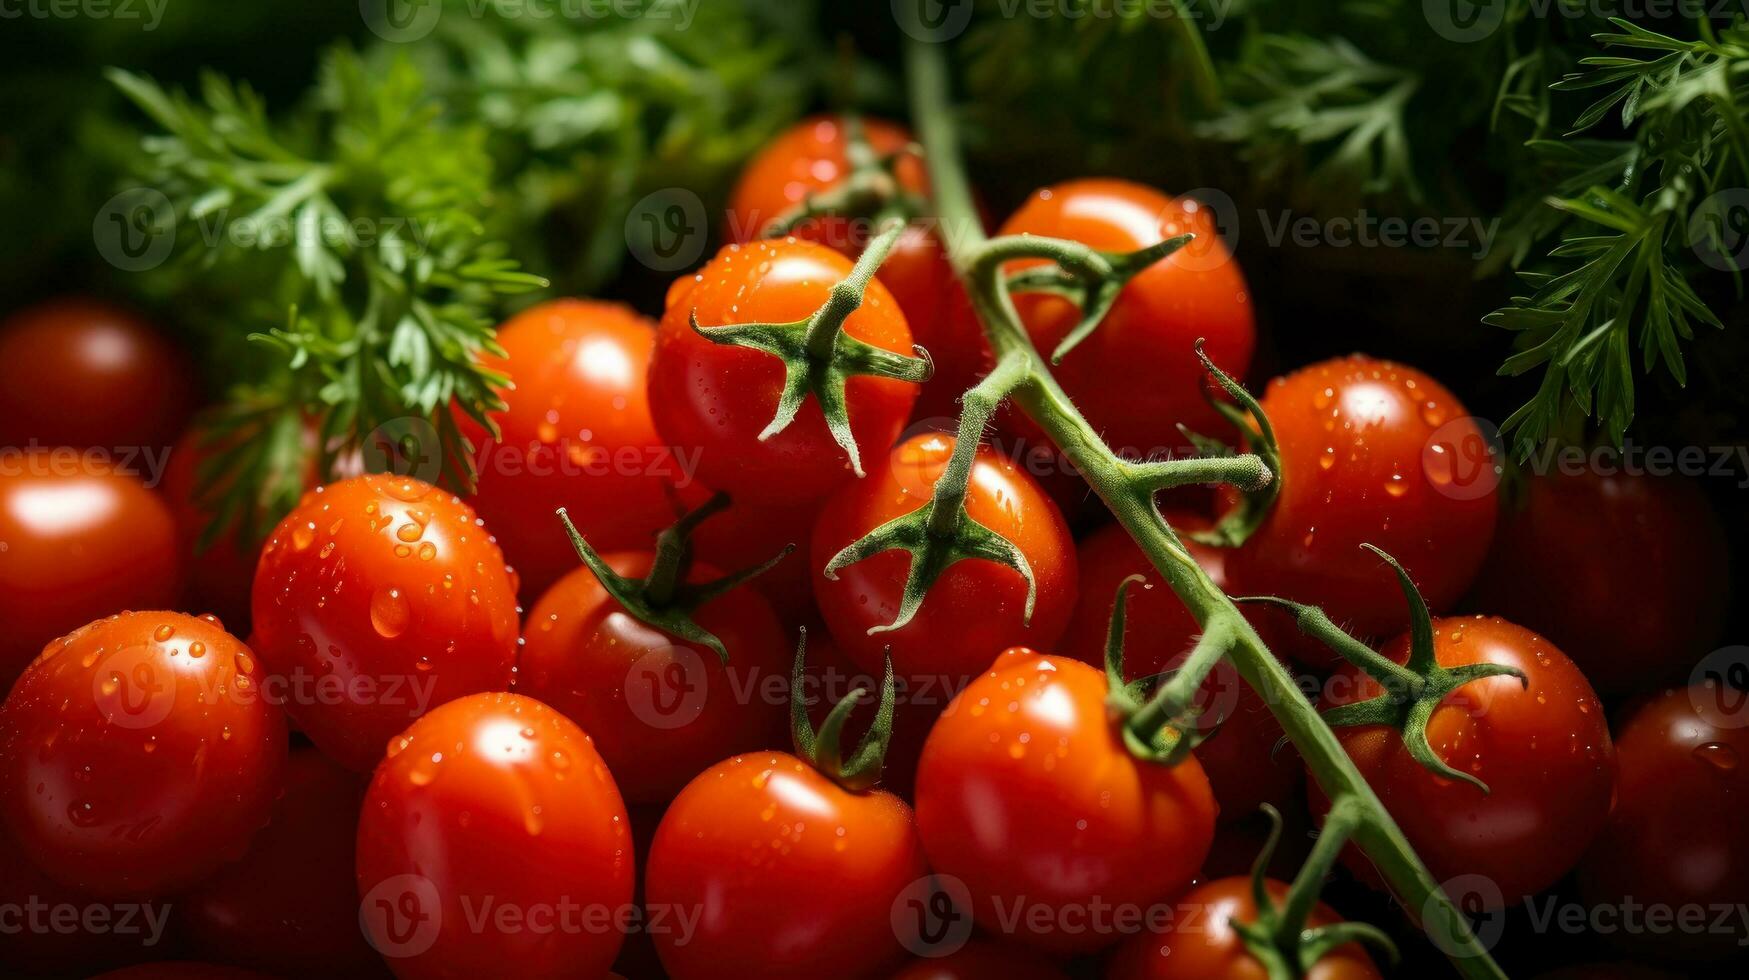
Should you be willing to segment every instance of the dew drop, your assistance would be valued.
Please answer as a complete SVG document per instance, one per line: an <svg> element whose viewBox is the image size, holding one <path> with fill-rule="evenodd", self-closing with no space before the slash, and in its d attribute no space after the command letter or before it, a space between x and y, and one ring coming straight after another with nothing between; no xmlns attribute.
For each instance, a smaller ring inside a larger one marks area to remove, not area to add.
<svg viewBox="0 0 1749 980"><path fill-rule="evenodd" d="M385 638L393 638L402 634L408 626L411 616L410 606L399 590L394 588L379 588L372 596L370 606L370 616L373 627L379 635Z"/></svg>

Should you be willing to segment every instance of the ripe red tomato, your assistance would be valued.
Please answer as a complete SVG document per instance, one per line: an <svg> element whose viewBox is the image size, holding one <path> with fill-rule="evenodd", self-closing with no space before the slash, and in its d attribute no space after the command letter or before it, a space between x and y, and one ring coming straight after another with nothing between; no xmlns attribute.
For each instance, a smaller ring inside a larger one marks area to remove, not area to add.
<svg viewBox="0 0 1749 980"><path fill-rule="evenodd" d="M87 298L67 297L20 310L0 324L0 446L61 446L160 450L171 445L198 399L196 380L187 358L159 333L130 312Z"/></svg>
<svg viewBox="0 0 1749 980"><path fill-rule="evenodd" d="M1483 663L1510 665L1524 671L1528 685L1509 675L1489 677L1460 686L1436 708L1426 730L1430 746L1448 766L1484 781L1491 792L1434 775L1410 757L1395 729L1373 726L1337 729L1339 741L1438 881L1461 875L1483 875L1500 891L1499 901L1486 892L1475 895L1485 906L1503 907L1544 889L1570 870L1602 827L1611 805L1617 763L1601 705L1584 676L1560 650L1537 634L1497 617L1474 616L1434 619L1435 661L1446 667ZM1327 705L1336 706L1381 695L1382 687L1352 666L1344 666L1327 682ZM1379 651L1399 663L1407 662L1410 641L1405 636ZM1358 875L1376 881L1370 866L1351 848L1344 855ZM1314 809L1328 808L1315 785L1311 787Z"/></svg>
<svg viewBox="0 0 1749 980"><path fill-rule="evenodd" d="M507 558L521 576L525 595L535 596L577 565L577 558L554 512L565 506L589 542L602 551L648 547L675 516L667 488L690 483L690 475L657 434L646 392L646 376L655 344L655 324L621 304L565 299L534 306L506 322L497 334L507 356L486 358L487 365L510 376L515 389L503 392L509 407L495 415L502 436L478 450L478 486L471 502L499 540ZM470 424L470 436L478 443L483 436Z"/></svg>
<svg viewBox="0 0 1749 980"><path fill-rule="evenodd" d="M1667 910L1672 917L1669 931L1621 929L1610 941L1665 959L1690 960L1720 959L1739 953L1748 938L1742 918L1730 915L1726 929L1716 929L1717 911L1749 903L1749 827L1741 816L1749 794L1749 709L1742 692L1698 685L1668 691L1644 704L1618 729L1615 743L1619 768L1615 806L1603 831L1579 866L1580 891L1587 907L1626 907L1627 901ZM1706 909L1696 928L1674 915L1685 910Z"/></svg>
<svg viewBox="0 0 1749 980"><path fill-rule="evenodd" d="M1198 886L1176 903L1174 920L1163 933L1142 933L1127 941L1113 957L1104 976L1109 980L1265 980L1269 975L1267 968L1251 954L1232 923L1255 923L1258 912L1249 877L1227 877ZM1305 980L1374 980L1382 976L1359 943L1348 943L1331 950L1304 974ZM1335 909L1318 901L1306 919L1308 929L1342 922ZM1265 881L1265 890L1279 907L1289 891L1287 884L1271 879Z"/></svg>
<svg viewBox="0 0 1749 980"><path fill-rule="evenodd" d="M634 803L664 803L726 751L745 752L781 743L786 739L787 701L772 697L773 689L785 693L793 648L764 599L744 586L703 605L692 619L723 642L731 657L726 667L712 649L683 642L632 617L611 597L588 568L581 566L547 590L530 613L515 688L558 709L590 733L626 799ZM650 572L654 556L648 552L621 552L603 558L619 574L640 579ZM686 575L689 582L706 582L722 577L719 571L695 562Z"/></svg>
<svg viewBox="0 0 1749 980"><path fill-rule="evenodd" d="M736 501L719 517L700 523L691 536L694 559L720 569L741 569L753 567L773 558L791 543L797 546L796 552L751 580L747 585L765 598L786 629L786 635L793 636L796 627L812 625L817 621L812 590L808 543L812 528L809 520L799 519L793 508Z"/></svg>
<svg viewBox="0 0 1749 980"><path fill-rule="evenodd" d="M381 970L381 961L365 941L359 925L354 860L356 831L366 783L364 777L336 766L313 748L292 750L283 794L274 807L271 819L241 860L221 870L178 902L180 921L193 946L206 959L267 971L314 975L365 976Z"/></svg>
<svg viewBox="0 0 1749 980"><path fill-rule="evenodd" d="M1122 180L1082 178L1037 190L1001 227L999 235L1034 235L1073 240L1104 251L1132 252L1183 233L1195 233L1195 241L1131 278L1097 329L1052 369L1067 393L1111 446L1129 455L1184 448L1178 422L1213 436L1229 428L1203 398L1204 372L1194 352L1197 339L1206 339L1206 354L1229 375L1244 376L1255 348L1254 316L1245 279L1222 239L1213 211L1190 198L1172 199L1152 188ZM1049 356L1081 319L1081 309L1065 298L1044 292L1016 294L1015 305L1038 349ZM1040 262L1015 262L1006 267L1010 274Z"/></svg>
<svg viewBox="0 0 1749 980"><path fill-rule="evenodd" d="M169 612L133 612L101 619L51 644L19 680L0 710L0 807L7 825L34 862L60 883L98 895L158 895L192 885L243 853L253 833L265 823L284 771L287 737L283 716L262 696L262 675L246 647L212 621Z"/></svg>
<svg viewBox="0 0 1749 980"><path fill-rule="evenodd" d="M137 479L67 449L30 451L0 460L0 618L7 623L7 639L0 641L0 685L9 685L46 643L94 619L124 609L171 606L179 592L175 531L169 509Z"/></svg>
<svg viewBox="0 0 1749 980"><path fill-rule="evenodd" d="M1202 631L1193 617L1122 527L1113 523L1084 538L1079 549L1080 588L1075 612L1061 642L1064 652L1095 666L1103 667L1111 612L1119 584L1131 575L1143 575L1152 588L1133 586L1126 592L1125 675L1129 681L1180 666ZM1200 696L1200 728L1211 733L1195 752L1213 787L1223 818L1244 819L1266 802L1281 807L1290 797L1296 799L1302 768L1289 751L1273 751L1283 732L1261 697L1242 680L1230 664L1220 663L1207 677ZM1186 540L1185 547L1217 584L1225 588L1225 551ZM1174 527L1191 530L1207 526L1207 520L1176 512L1168 517Z"/></svg>
<svg viewBox="0 0 1749 980"><path fill-rule="evenodd" d="M1033 950L972 939L952 953L934 958L918 958L892 976L892 980L1066 980L1068 974Z"/></svg>
<svg viewBox="0 0 1749 980"><path fill-rule="evenodd" d="M843 487L826 505L816 523L811 542L815 594L819 609L839 646L863 669L878 675L884 666L883 652L890 643L895 673L909 679L946 678L957 685L985 670L1002 649L1025 642L1047 647L1060 637L1075 604L1076 561L1073 542L1057 508L1030 477L986 445L978 448L966 495L966 514L1018 547L1034 572L1037 596L1030 627L1023 622L1027 582L1015 569L976 559L955 563L933 584L915 618L902 629L870 635L868 629L893 622L897 615L911 555L902 551L884 552L842 569L832 581L820 572L837 552L891 520L925 507L954 450L954 436L929 433L913 437L886 454L865 480Z"/></svg>
<svg viewBox="0 0 1749 980"><path fill-rule="evenodd" d="M788 427L763 442L757 438L775 416L786 368L777 357L757 350L716 344L692 330L692 316L703 326L805 320L825 303L833 286L851 273L851 263L840 254L810 242L786 239L728 246L694 275L680 278L670 288L649 376L649 401L659 430L678 453L692 459L701 482L738 499L788 505L811 504L853 474L846 452L833 441L818 401L810 395ZM896 440L917 397L917 385L887 378L856 376L845 384L847 415L863 461L873 461ZM869 284L860 307L845 320L846 335L901 355L912 355L912 335L891 293L877 280Z"/></svg>
<svg viewBox="0 0 1749 980"><path fill-rule="evenodd" d="M1281 493L1259 530L1228 558L1228 572L1239 593L1274 595L1322 607L1334 621L1363 636L1388 636L1407 627L1410 614L1396 581L1376 555L1360 547L1369 542L1395 557L1411 573L1433 611L1447 610L1466 592L1486 554L1497 516L1492 470L1484 481L1467 481L1460 469L1474 461L1457 455L1487 449L1482 435L1462 404L1436 381L1413 368L1356 355L1318 363L1271 382L1261 404L1273 425L1281 451Z"/></svg>
<svg viewBox="0 0 1749 980"><path fill-rule="evenodd" d="M1008 938L1049 949L1084 952L1112 943L1115 929L1159 903L1168 902L1189 886L1213 839L1217 807L1206 776L1193 755L1174 767L1138 760L1129 752L1106 706L1107 688L1103 672L1079 661L1018 648L1003 653L989 671L960 693L931 731L919 765L916 790L918 825L934 871L964 883L978 924Z"/></svg>
<svg viewBox="0 0 1749 980"><path fill-rule="evenodd" d="M1607 694L1641 690L1681 676L1719 635L1729 580L1724 535L1704 496L1692 481L1620 474L1607 476L1588 471L1571 475L1554 473L1529 480L1523 509L1508 513L1477 583L1472 605L1536 629L1568 651L1598 689Z"/></svg>
<svg viewBox="0 0 1749 980"><path fill-rule="evenodd" d="M347 479L312 492L277 527L265 545L254 585L252 609L257 649L291 718L329 757L349 768L367 772L380 760L388 741L428 709L466 694L508 689L517 648L516 586L497 545L470 508L453 495L411 478L376 475Z"/></svg>
<svg viewBox="0 0 1749 980"><path fill-rule="evenodd" d="M729 758L698 775L676 798L657 829L646 876L647 908L671 913L670 929L653 932L664 968L676 980L757 975L784 978L867 975L896 960L902 951L891 923L891 909L903 891L928 874L911 809L885 791L850 792L793 755L764 752Z"/></svg>
<svg viewBox="0 0 1749 980"><path fill-rule="evenodd" d="M357 881L366 936L400 978L600 976L612 965L633 914L634 859L627 814L613 779L586 733L555 710L520 694L482 693L458 699L433 710L396 739L367 792L357 835Z"/></svg>

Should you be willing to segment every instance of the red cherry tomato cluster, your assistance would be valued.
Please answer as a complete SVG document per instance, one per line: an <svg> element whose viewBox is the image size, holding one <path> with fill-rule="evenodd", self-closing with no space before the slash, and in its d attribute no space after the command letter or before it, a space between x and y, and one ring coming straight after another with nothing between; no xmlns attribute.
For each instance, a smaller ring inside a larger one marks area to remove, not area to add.
<svg viewBox="0 0 1749 980"><path fill-rule="evenodd" d="M526 309L498 329L504 408L460 425L473 443L479 480L468 493L397 473L318 478L311 434L302 500L259 541L214 522L204 461L238 448L187 417L196 399L185 357L135 316L80 299L37 306L0 326L0 610L9 626L0 661L0 975L248 976L557 977L1251 978L1269 976L1273 944L1337 935L1292 974L1333 980L1385 973L1332 906L1304 898L1292 868L1236 878L1262 810L1304 832L1333 809L1264 699L1224 661L1199 684L1190 723L1138 734L1125 702L1183 667L1204 629L1118 525L1073 531L1059 475L939 431L962 393L991 369L990 350L935 229L907 227L825 346L808 346L809 397L786 409L797 366L712 328L815 323L879 237L849 217L791 219L816 196L865 178L901 198L931 191L906 131L888 122L820 117L797 125L751 161L733 195L724 249L670 286L659 317L598 300L555 300ZM1336 720L1396 695L1378 671L1421 672L1412 687L1488 667L1425 705L1414 727L1378 714L1335 730L1339 743L1440 885L1469 909L1496 913L1571 882L1587 903L1713 909L1749 903L1749 714L1730 662L1694 667L1720 628L1726 573L1718 523L1695 487L1639 476L1540 476L1508 494L1481 425L1426 371L1357 354L1307 365L1269 383L1260 403L1270 429L1239 433L1215 407L1196 343L1224 373L1244 376L1258 341L1248 284L1205 206L1125 181L1087 178L1038 190L1002 224L1002 233L1068 239L1120 256L1192 231L1194 244L1134 271L1098 328L1064 351L1055 376L1095 428L1124 456L1183 450L1180 425L1273 454L1275 497L1243 540L1214 544L1248 503L1235 493L1166 512L1201 574L1231 595L1281 600L1245 607L1254 628ZM933 540L846 560L849 548L931 509L958 447L970 458L962 520L1013 547L1009 562L974 556L929 568L920 606L912 589ZM1740 956L1743 930L1625 934L1633 954L1690 964ZM1065 296L1020 291L1014 305L1033 342L1048 356L1072 334L1081 311ZM934 371L923 383L839 367L839 355L904 360L920 346ZM1343 851L1342 903L1383 881L1353 843ZM1128 588L1121 677L1105 673L1113 602ZM1333 653L1308 606L1380 653ZM150 474L118 463L124 447L165 449ZM1007 410L997 432L1040 441L1042 428ZM91 925L93 912L142 917L135 932ZM1169 733L1188 751L1152 754L1137 744ZM1259 937L1291 905L1292 935ZM1402 564L1410 590L1367 544Z"/></svg>

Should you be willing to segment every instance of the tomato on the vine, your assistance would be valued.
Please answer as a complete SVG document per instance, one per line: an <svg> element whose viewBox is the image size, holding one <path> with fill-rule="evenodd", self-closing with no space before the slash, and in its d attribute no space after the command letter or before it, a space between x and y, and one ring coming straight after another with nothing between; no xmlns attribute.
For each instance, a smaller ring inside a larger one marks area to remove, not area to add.
<svg viewBox="0 0 1749 980"><path fill-rule="evenodd" d="M1227 877L1199 885L1176 902L1175 911L1183 914L1160 933L1144 932L1125 942L1112 957L1104 976L1108 980L1266 980L1269 971L1248 948L1232 924L1257 922L1258 910L1249 877ZM1306 980L1376 980L1382 976L1360 944L1352 942L1333 948L1302 975ZM1331 925L1343 921L1336 911L1324 902L1315 903L1304 924L1307 929ZM1286 897L1289 889L1285 883L1271 879L1264 881L1265 891L1278 906Z"/></svg>
<svg viewBox="0 0 1749 980"><path fill-rule="evenodd" d="M1024 618L1027 582L1018 570L975 558L953 564L932 584L913 620L899 630L869 634L869 629L896 620L911 555L903 551L885 551L839 570L836 579L827 579L821 571L837 552L893 519L926 508L955 448L954 436L926 432L896 446L864 479L844 487L828 501L816 522L811 541L815 596L821 613L839 646L861 669L878 674L889 644L896 673L908 679L945 678L957 684L984 671L1003 649L1024 643L1046 648L1058 640L1072 612L1077 588L1074 543L1058 509L1033 479L992 448L978 446L965 498L966 515L1015 545L1026 558L1036 581L1036 603L1029 626Z"/></svg>
<svg viewBox="0 0 1749 980"><path fill-rule="evenodd" d="M0 618L7 624L7 638L0 642L0 688L11 683L45 644L97 618L128 608L160 608L172 605L180 589L175 527L170 511L139 479L84 458L70 449L28 451L0 470Z"/></svg>
<svg viewBox="0 0 1749 980"><path fill-rule="evenodd" d="M537 305L506 321L496 336L506 354L484 358L486 366L508 375L514 388L502 393L509 407L493 416L501 435L478 449L477 487L470 501L499 540L507 558L521 576L525 596L535 596L575 566L577 559L553 513L565 506L587 538L599 548L610 550L648 547L675 515L669 488L687 484L690 476L655 431L645 382L656 338L656 324L619 304L565 298ZM469 434L478 442L484 436L471 424Z"/></svg>
<svg viewBox="0 0 1749 980"><path fill-rule="evenodd" d="M494 540L472 510L452 494L406 476L372 475L347 479L313 491L276 528L265 545L254 584L252 610L258 652L293 720L329 757L353 770L368 771L381 759L387 742L425 711L465 694L508 689L516 654L518 627L515 583Z"/></svg>
<svg viewBox="0 0 1749 980"><path fill-rule="evenodd" d="M1080 661L1019 648L1002 653L990 670L960 693L931 730L919 765L916 792L918 826L933 869L965 884L977 924L1015 941L1062 951L1088 951L1112 942L1111 929L1093 927L1098 908L1140 910L1171 900L1190 885L1213 839L1217 806L1207 778L1193 754L1172 767L1132 756L1108 709L1105 673Z"/></svg>
<svg viewBox="0 0 1749 980"><path fill-rule="evenodd" d="M851 273L851 261L823 246L793 238L727 246L696 274L680 278L670 287L649 375L649 398L658 428L679 455L691 459L700 481L737 499L795 506L813 504L853 473L847 454L833 439L818 400L810 395L784 431L762 440L758 438L776 414L787 369L781 359L762 351L715 343L693 329L693 318L703 327L753 323L786 323L806 320L826 302L833 287ZM898 437L917 397L917 385L885 377L854 376L844 384L848 420L863 461L876 459ZM912 335L891 293L877 280L869 282L861 304L843 323L843 334L895 354L912 355Z"/></svg>
<svg viewBox="0 0 1749 980"><path fill-rule="evenodd" d="M99 895L159 895L192 885L243 853L279 794L288 745L284 715L263 697L261 673L247 648L212 621L169 612L130 612L101 619L56 641L25 671L0 709L0 809L11 832L41 869L63 884Z"/></svg>
<svg viewBox="0 0 1749 980"><path fill-rule="evenodd" d="M1450 609L1469 587L1487 552L1496 521L1495 476L1482 434L1461 403L1430 376L1407 366L1356 355L1314 364L1271 382L1260 403L1272 424L1280 446L1280 494L1259 529L1227 559L1227 572L1239 594L1277 596L1322 607L1334 621L1363 636L1388 636L1408 626L1408 610L1393 579L1363 543L1381 548L1407 567L1434 612Z"/></svg>
<svg viewBox="0 0 1749 980"><path fill-rule="evenodd" d="M1615 752L1601 705L1589 683L1569 658L1546 639L1496 616L1435 618L1432 623L1435 660L1444 667L1491 663L1519 668L1527 681L1501 674L1464 683L1439 703L1426 727L1428 743L1445 765L1485 782L1489 792L1467 783L1438 776L1413 759L1396 730L1379 725L1337 729L1342 746L1438 881L1468 874L1485 876L1497 893L1485 888L1473 896L1490 909L1503 907L1546 888L1571 869L1601 829L1610 810L1615 781ZM1350 664L1342 666L1326 684L1326 705L1337 706L1378 697L1384 688ZM1379 652L1400 664L1407 662L1410 642L1406 635ZM1351 849L1345 856L1358 875L1370 878L1373 874ZM1309 786L1315 808L1326 806L1315 784Z"/></svg>
<svg viewBox="0 0 1749 980"><path fill-rule="evenodd" d="M358 828L356 877L366 935L399 978L603 976L614 961L633 911L634 858L627 812L610 773L586 733L557 711L521 694L480 693L449 702L422 717L394 742L368 788Z"/></svg>

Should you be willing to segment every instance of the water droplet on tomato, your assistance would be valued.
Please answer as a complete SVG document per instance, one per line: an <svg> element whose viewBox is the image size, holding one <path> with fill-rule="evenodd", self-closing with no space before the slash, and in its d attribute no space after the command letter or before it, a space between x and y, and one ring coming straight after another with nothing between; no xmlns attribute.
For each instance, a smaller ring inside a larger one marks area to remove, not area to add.
<svg viewBox="0 0 1749 980"><path fill-rule="evenodd" d="M411 616L410 606L399 589L384 587L373 593L370 604L370 616L373 627L380 636L393 639L407 630Z"/></svg>
<svg viewBox="0 0 1749 980"><path fill-rule="evenodd" d="M1693 751L1694 757L1707 764L1722 771L1734 771L1739 762L1739 756L1733 748L1723 743L1709 742L1696 747Z"/></svg>

